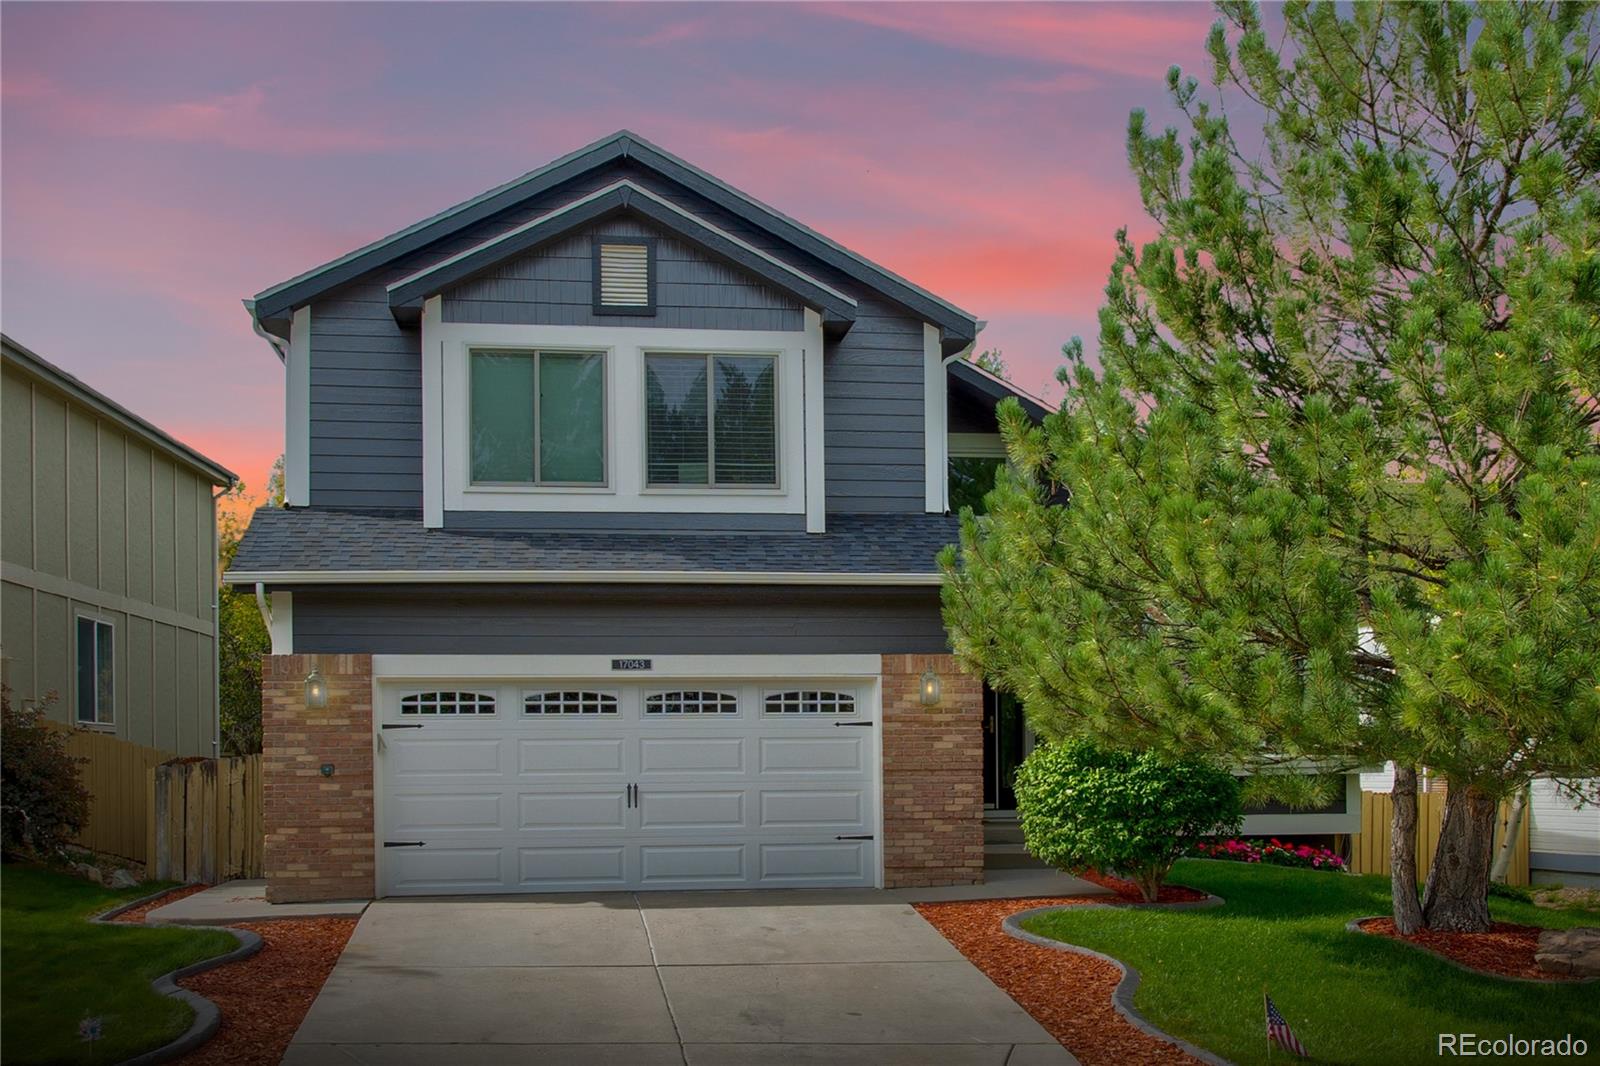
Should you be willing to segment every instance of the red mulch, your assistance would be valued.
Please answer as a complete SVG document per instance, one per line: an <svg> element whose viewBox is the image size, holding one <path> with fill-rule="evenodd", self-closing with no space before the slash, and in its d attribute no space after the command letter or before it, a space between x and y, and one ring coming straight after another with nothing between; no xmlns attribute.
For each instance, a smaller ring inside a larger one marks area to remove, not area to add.
<svg viewBox="0 0 1600 1066"><path fill-rule="evenodd" d="M1117 894L1120 899L1137 903L1143 903L1142 894L1137 884L1131 881L1093 871L1074 874L1079 878L1111 890ZM1158 892L1158 903L1194 902L1207 898L1207 894L1187 887L1163 883Z"/></svg>
<svg viewBox="0 0 1600 1066"><path fill-rule="evenodd" d="M1114 1008L1111 995L1122 977L1119 970L1109 962L1071 952L1033 945L1004 934L1000 922L1011 914L1034 907L1079 905L1103 901L1091 896L915 904L916 910L1086 1066L1123 1066L1129 1062L1158 1066L1186 1066L1197 1061L1184 1052L1133 1027ZM1203 894L1172 886L1174 890L1191 894L1190 899ZM1125 881L1136 896L1137 888Z"/></svg>
<svg viewBox="0 0 1600 1066"><path fill-rule="evenodd" d="M201 1048L176 1061L184 1066L276 1066L358 923L354 916L304 919L280 919L232 926L256 932L264 941L262 949L253 957L184 979L180 984L217 1004L222 1016L219 1032Z"/></svg>
<svg viewBox="0 0 1600 1066"><path fill-rule="evenodd" d="M118 915L111 921L134 923L143 922L150 911L156 908L161 907L202 891L211 886L204 884L194 884L178 887Z"/></svg>
<svg viewBox="0 0 1600 1066"><path fill-rule="evenodd" d="M1538 938L1543 929L1538 927L1494 921L1490 931L1481 933L1461 932L1444 932L1424 930L1410 936L1400 936L1391 918L1372 918L1358 924L1366 932L1411 943L1442 955L1469 968L1496 975L1558 982L1573 979L1565 975L1552 974L1540 969L1535 960Z"/></svg>

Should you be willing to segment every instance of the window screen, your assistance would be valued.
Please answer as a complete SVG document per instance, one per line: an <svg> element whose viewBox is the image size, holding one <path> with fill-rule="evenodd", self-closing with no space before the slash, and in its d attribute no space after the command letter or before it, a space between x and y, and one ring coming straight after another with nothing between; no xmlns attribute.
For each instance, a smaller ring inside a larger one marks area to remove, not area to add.
<svg viewBox="0 0 1600 1066"><path fill-rule="evenodd" d="M477 484L599 485L605 483L605 360L600 353L474 351L470 358L470 410L471 480Z"/></svg>

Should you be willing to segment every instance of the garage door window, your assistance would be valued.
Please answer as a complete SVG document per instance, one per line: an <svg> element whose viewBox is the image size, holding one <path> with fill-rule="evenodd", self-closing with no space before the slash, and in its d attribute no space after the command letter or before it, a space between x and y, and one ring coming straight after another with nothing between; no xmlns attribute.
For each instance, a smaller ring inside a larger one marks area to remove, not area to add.
<svg viewBox="0 0 1600 1066"><path fill-rule="evenodd" d="M403 697L400 702L400 713L407 716L426 715L449 716L481 716L494 714L496 701L494 695L469 692L444 691L415 693Z"/></svg>
<svg viewBox="0 0 1600 1066"><path fill-rule="evenodd" d="M768 693L765 698L765 713L771 715L831 715L854 714L856 710L856 698L852 693L824 690L791 690Z"/></svg>
<svg viewBox="0 0 1600 1066"><path fill-rule="evenodd" d="M524 714L544 716L576 716L591 717L603 715L616 715L618 711L618 699L615 694L595 691L569 690L553 691L525 692L524 699Z"/></svg>
<svg viewBox="0 0 1600 1066"><path fill-rule="evenodd" d="M713 691L674 691L654 694L647 697L645 704L645 715L666 716L738 715L738 700L736 694Z"/></svg>

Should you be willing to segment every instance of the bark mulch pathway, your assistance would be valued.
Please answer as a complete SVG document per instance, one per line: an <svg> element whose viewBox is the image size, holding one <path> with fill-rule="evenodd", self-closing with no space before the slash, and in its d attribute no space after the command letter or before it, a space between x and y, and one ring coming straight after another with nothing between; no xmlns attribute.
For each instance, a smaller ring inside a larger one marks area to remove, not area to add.
<svg viewBox="0 0 1600 1066"><path fill-rule="evenodd" d="M1133 1027L1113 1007L1112 996L1122 973L1108 961L1035 945L1005 935L1001 925L1004 918L1019 911L1046 906L1070 906L1104 902L1103 897L1083 896L914 904L919 913L1086 1066L1124 1066L1128 1063L1170 1066L1197 1062L1188 1054ZM1163 903L1202 898L1202 893L1167 885L1160 894ZM1138 899L1138 887L1122 882L1133 899ZM1086 878L1110 887L1119 879Z"/></svg>
<svg viewBox="0 0 1600 1066"><path fill-rule="evenodd" d="M1357 923L1364 932L1404 941L1432 951L1471 969L1501 976L1557 982L1573 979L1567 976L1549 973L1539 968L1535 958L1541 928L1505 922L1494 922L1490 931L1481 933L1421 931L1410 936L1399 935L1391 918L1373 918Z"/></svg>

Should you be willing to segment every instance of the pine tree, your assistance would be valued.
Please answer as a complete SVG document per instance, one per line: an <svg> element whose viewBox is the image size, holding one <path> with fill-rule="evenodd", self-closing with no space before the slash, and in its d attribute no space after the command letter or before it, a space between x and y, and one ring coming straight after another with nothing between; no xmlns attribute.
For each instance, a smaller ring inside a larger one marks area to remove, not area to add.
<svg viewBox="0 0 1600 1066"><path fill-rule="evenodd" d="M1225 3L1210 38L1212 99L1174 68L1168 86L1189 130L1152 133L1139 111L1129 121L1129 161L1158 235L1139 249L1121 232L1100 318L1099 369L1070 345L1062 409L1034 428L1013 404L1001 414L1012 466L1000 479L984 518L964 517L960 551L946 552L945 610L959 656L996 685L1020 695L1040 733L1213 757L1258 769L1305 759L1426 766L1449 782L1445 819L1421 914L1433 929L1486 929L1489 852L1496 804L1536 776L1600 774L1600 119L1593 4L1289 4L1271 38L1253 4ZM1415 891L1396 880L1396 920Z"/></svg>

